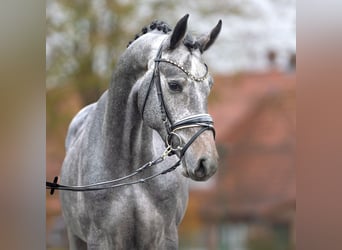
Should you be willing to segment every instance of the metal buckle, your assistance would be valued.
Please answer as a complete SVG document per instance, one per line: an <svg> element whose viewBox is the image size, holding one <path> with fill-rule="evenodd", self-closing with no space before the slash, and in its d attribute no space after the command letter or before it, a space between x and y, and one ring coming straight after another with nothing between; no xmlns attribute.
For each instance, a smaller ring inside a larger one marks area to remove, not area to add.
<svg viewBox="0 0 342 250"><path fill-rule="evenodd" d="M172 152L173 151L178 151L182 150L182 146L181 148L182 142L183 142L181 138L178 134L174 132L170 132L168 136L166 141L167 145L167 148L170 148ZM175 143L174 138L176 138L176 142Z"/></svg>

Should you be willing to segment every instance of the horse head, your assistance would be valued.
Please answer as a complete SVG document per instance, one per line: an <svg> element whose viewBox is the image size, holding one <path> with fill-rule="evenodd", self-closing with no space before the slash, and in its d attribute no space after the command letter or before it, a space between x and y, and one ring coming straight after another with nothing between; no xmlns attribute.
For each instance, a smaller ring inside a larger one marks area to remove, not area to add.
<svg viewBox="0 0 342 250"><path fill-rule="evenodd" d="M218 156L215 144L213 128L211 118L207 113L207 101L213 81L203 60L202 55L213 44L221 29L221 21L207 34L195 37L187 32L187 23L189 15L184 15L177 23L173 31L164 23L159 23L159 28L149 32L143 30L145 42L150 44L151 49L145 72L138 80L136 85L139 89L137 99L138 108L146 125L157 131L167 145L182 159L183 175L197 181L203 181L208 179L216 172L218 163ZM137 45L131 47L141 48ZM141 50L140 53L146 53Z"/></svg>

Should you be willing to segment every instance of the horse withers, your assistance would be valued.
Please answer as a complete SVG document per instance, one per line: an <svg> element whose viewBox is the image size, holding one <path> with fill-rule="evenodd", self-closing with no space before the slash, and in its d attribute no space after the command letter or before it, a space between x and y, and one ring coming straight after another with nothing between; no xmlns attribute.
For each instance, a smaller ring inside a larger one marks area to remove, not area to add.
<svg viewBox="0 0 342 250"><path fill-rule="evenodd" d="M185 213L188 197L188 180L205 181L216 172L218 158L214 138L215 132L211 117L207 113L207 100L213 81L202 58L202 54L213 44L221 29L221 20L210 33L196 37L187 32L188 14L177 22L173 32L165 22L156 21L143 28L141 32L120 57L112 78L109 88L97 101L81 110L71 122L66 139L66 154L61 173L61 187L75 187L60 192L63 215L67 226L70 249L178 249L178 235L177 228ZM130 179L129 183L120 184L126 177Z"/></svg>

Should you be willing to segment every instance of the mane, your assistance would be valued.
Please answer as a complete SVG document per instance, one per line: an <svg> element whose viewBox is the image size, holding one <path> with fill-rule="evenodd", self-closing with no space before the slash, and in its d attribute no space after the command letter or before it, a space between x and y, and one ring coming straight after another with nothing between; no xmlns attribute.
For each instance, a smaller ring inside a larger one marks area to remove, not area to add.
<svg viewBox="0 0 342 250"><path fill-rule="evenodd" d="M166 22L158 20L154 20L151 24L146 26L141 29L141 32L137 33L135 36L134 40L132 40L128 43L127 48L133 43L133 41L137 40L137 39L145 34L150 32L156 30L160 31L162 33L167 34L171 32L172 30L170 26Z"/></svg>
<svg viewBox="0 0 342 250"><path fill-rule="evenodd" d="M127 46L127 48L136 40L147 33L157 30L161 33L167 34L171 32L172 30L170 26L170 25L163 21L158 20L154 20L148 25L142 28L140 32L135 35L134 39L129 42ZM199 48L199 44L193 36L188 33L184 38L183 43L190 51L194 50Z"/></svg>

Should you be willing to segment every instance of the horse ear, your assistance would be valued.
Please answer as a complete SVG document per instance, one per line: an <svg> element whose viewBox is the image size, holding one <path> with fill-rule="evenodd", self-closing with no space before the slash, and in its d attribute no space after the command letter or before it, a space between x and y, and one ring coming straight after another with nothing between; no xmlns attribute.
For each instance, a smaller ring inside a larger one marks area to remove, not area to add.
<svg viewBox="0 0 342 250"><path fill-rule="evenodd" d="M177 23L174 29L170 39L169 48L172 50L176 48L184 37L187 29L187 23L189 15L190 14L187 14L181 18Z"/></svg>
<svg viewBox="0 0 342 250"><path fill-rule="evenodd" d="M218 36L221 30L222 25L222 21L220 19L218 23L214 28L213 28L209 35L202 36L202 37L198 39L198 42L200 46L200 50L202 53L208 49L214 42Z"/></svg>

